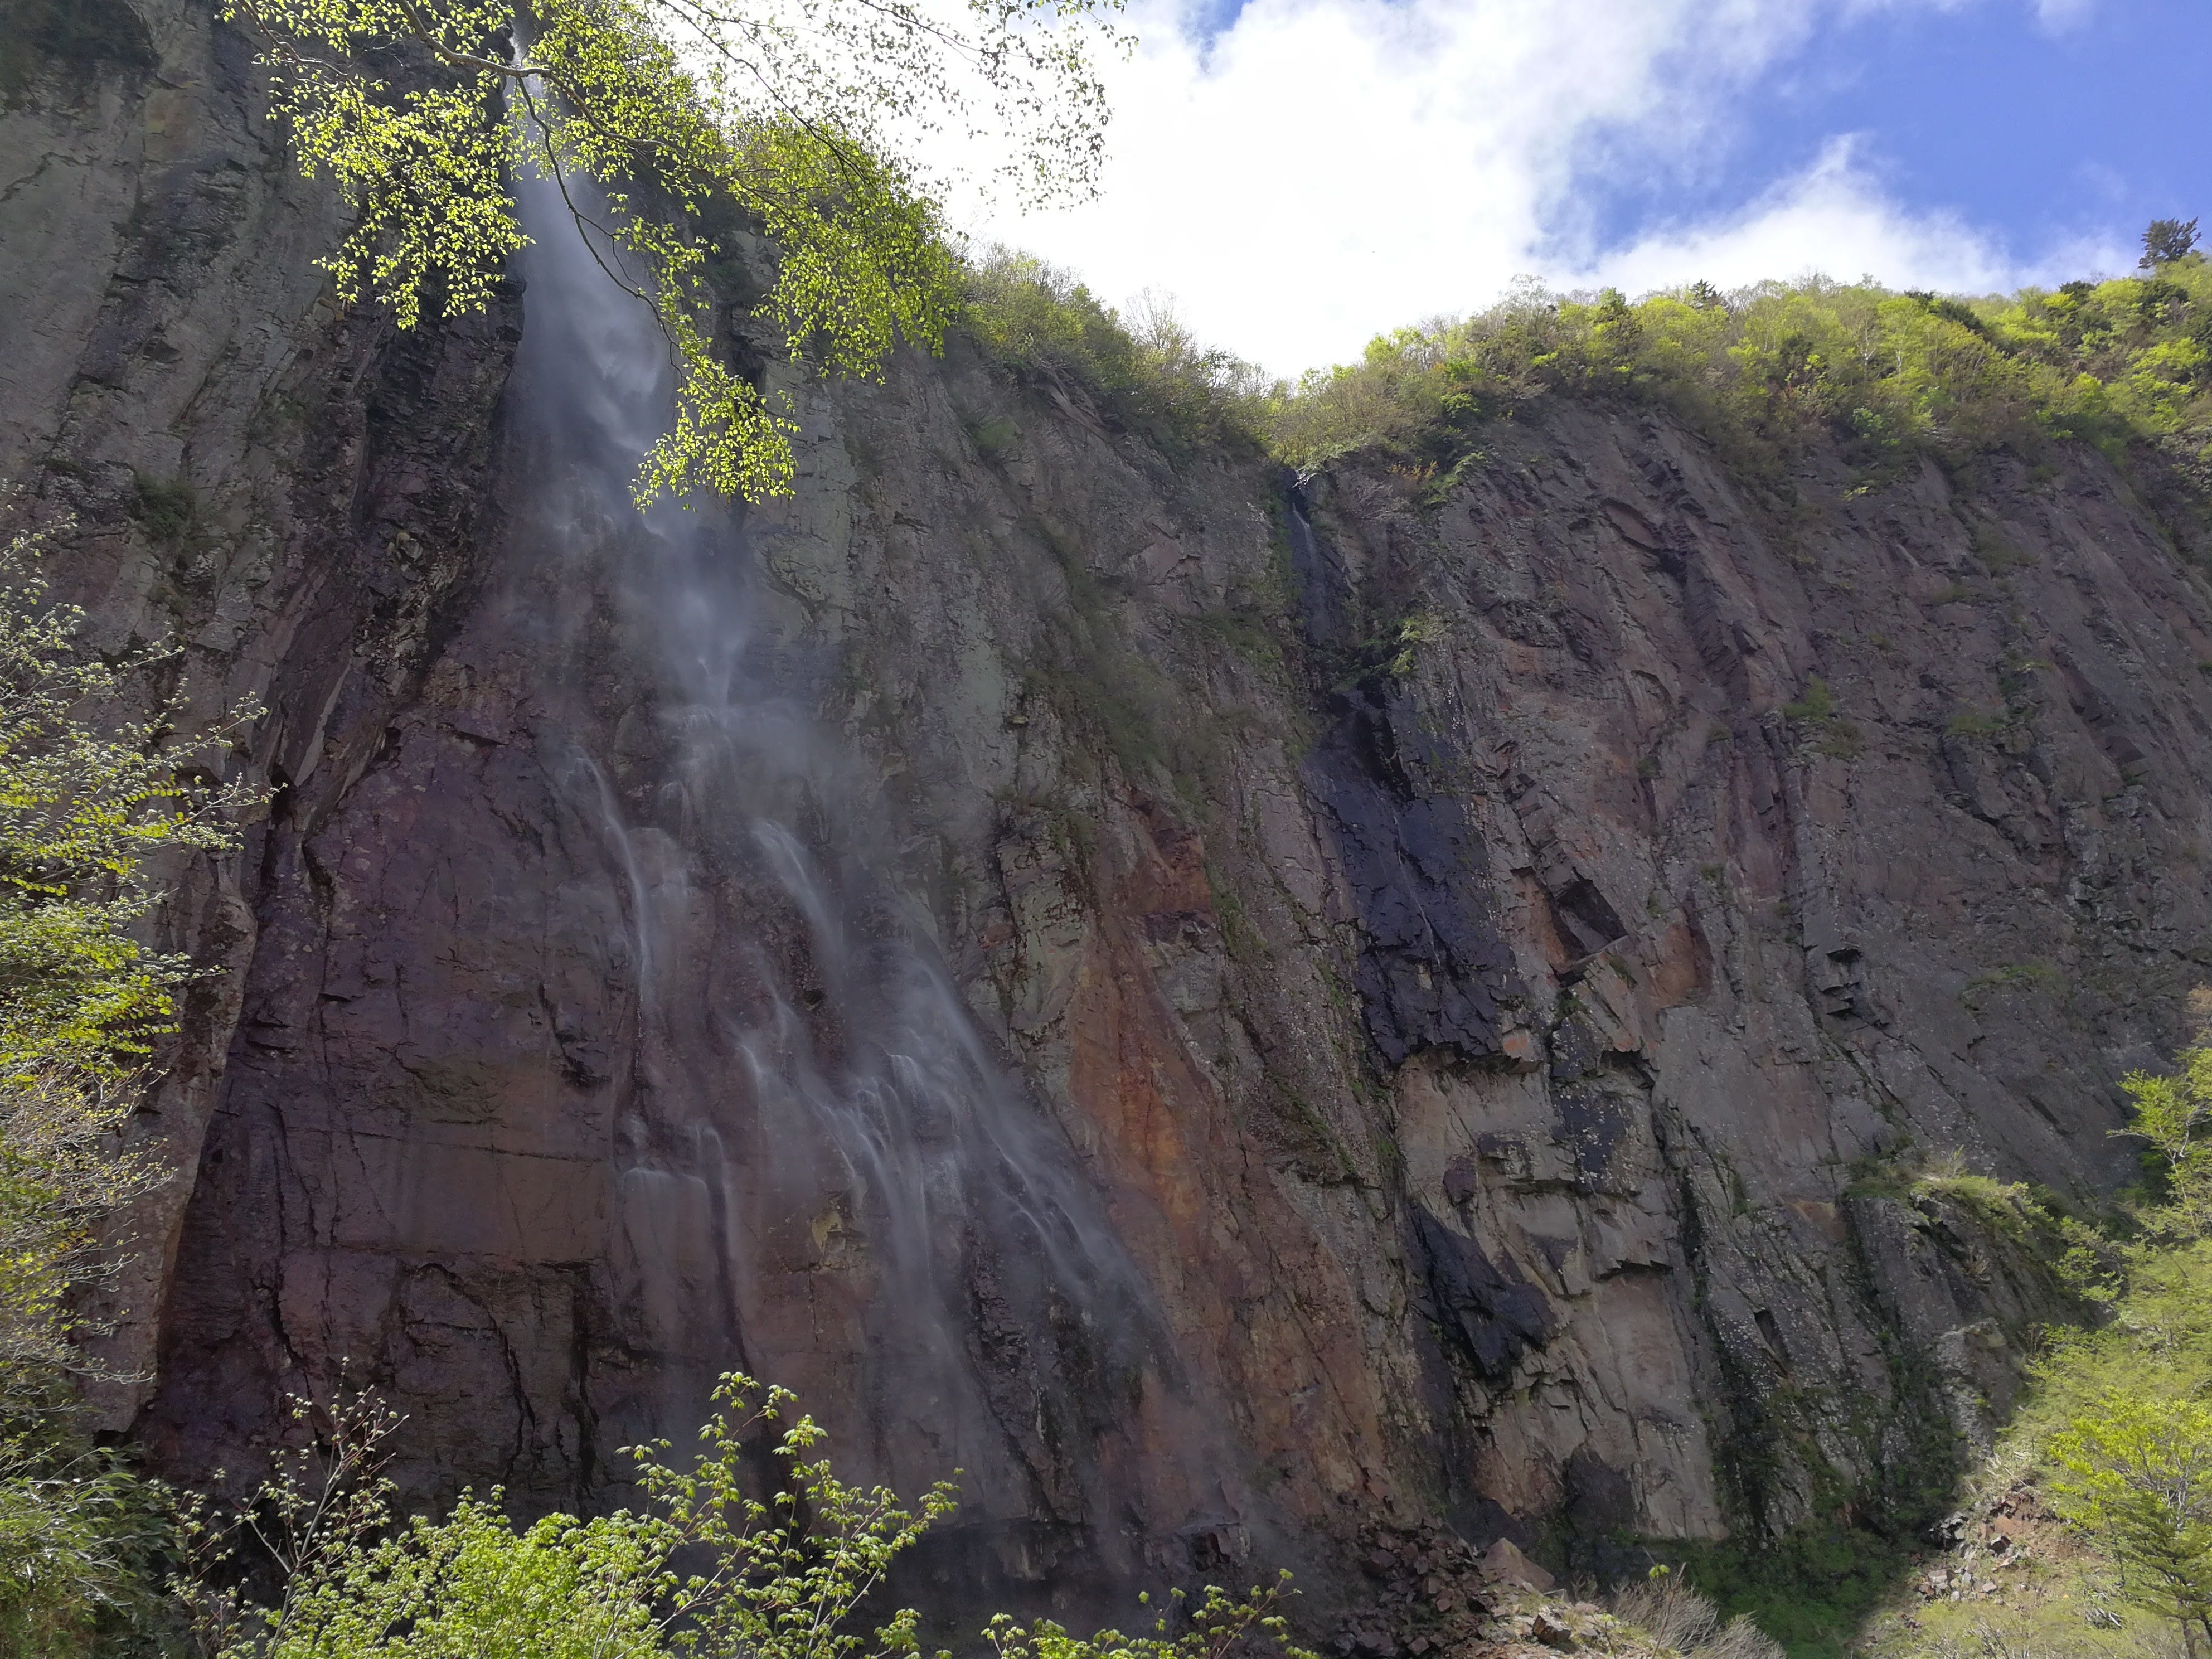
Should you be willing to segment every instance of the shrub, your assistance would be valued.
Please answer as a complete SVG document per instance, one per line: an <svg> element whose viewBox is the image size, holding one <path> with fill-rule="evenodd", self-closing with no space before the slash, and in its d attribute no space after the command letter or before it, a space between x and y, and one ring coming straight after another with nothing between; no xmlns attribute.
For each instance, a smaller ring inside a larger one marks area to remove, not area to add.
<svg viewBox="0 0 2212 1659"><path fill-rule="evenodd" d="M1725 1620L1713 1601L1692 1588L1682 1577L1661 1566L1644 1581L1631 1583L1608 1597L1610 1609L1618 1619L1648 1633L1660 1645L1680 1653L1686 1659L1784 1659L1784 1649L1745 1613Z"/></svg>
<svg viewBox="0 0 2212 1659"><path fill-rule="evenodd" d="M321 1418L306 1401L295 1401L295 1417L320 1431L280 1460L247 1507L225 1522L198 1504L186 1516L191 1564L179 1581L204 1650L221 1659L665 1659L665 1656L744 1654L754 1659L896 1659L920 1654L917 1614L909 1608L878 1617L870 1601L893 1561L956 1507L952 1486L939 1482L911 1510L888 1489L848 1486L815 1452L824 1437L788 1393L731 1373L718 1384L696 1462L672 1462L666 1441L631 1449L644 1504L586 1521L558 1513L520 1528L503 1512L499 1493L464 1495L443 1520L419 1516L394 1529L382 1449L398 1421L369 1398L356 1395ZM1151 1636L1074 1638L1048 1620L1027 1626L1001 1614L984 1634L1000 1659L1221 1659L1248 1647L1286 1659L1313 1659L1290 1644L1278 1587L1239 1598L1210 1587L1187 1616L1161 1618ZM236 1547L250 1542L279 1576L275 1599L257 1606L218 1580L236 1581ZM777 1474L769 1498L752 1496L744 1474L754 1447L766 1442Z"/></svg>
<svg viewBox="0 0 2212 1659"><path fill-rule="evenodd" d="M90 1443L76 1413L72 1379L88 1367L76 1344L75 1300L106 1265L94 1246L97 1225L150 1178L151 1170L117 1151L116 1131L134 1102L151 1037L168 1027L174 991L193 971L185 958L148 949L138 933L160 895L148 862L162 854L229 846L228 812L240 793L210 781L203 762L223 730L192 744L173 739L184 694L176 691L142 720L113 713L136 678L166 667L170 653L150 647L103 659L82 644L81 613L48 603L36 569L40 538L19 532L0 551L0 1652L58 1656L149 1600L145 1560L161 1540L161 1495Z"/></svg>
<svg viewBox="0 0 2212 1659"><path fill-rule="evenodd" d="M1098 398L1109 413L1176 454L1207 443L1255 447L1264 383L1260 371L1223 350L1201 347L1167 302L1150 295L1140 297L1128 318L1104 305L1068 272L1025 255L997 247L967 271L966 328L991 357L1027 380L1078 384Z"/></svg>

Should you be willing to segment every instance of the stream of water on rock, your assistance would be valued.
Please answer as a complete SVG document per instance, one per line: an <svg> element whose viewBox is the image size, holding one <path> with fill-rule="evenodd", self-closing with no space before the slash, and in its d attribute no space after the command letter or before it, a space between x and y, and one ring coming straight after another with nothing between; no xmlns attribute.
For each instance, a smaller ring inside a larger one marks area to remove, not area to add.
<svg viewBox="0 0 2212 1659"><path fill-rule="evenodd" d="M603 839L635 985L635 1025L608 1066L618 1093L616 1274L627 1344L690 1388L727 1364L790 1382L876 1442L866 1465L909 1484L963 1466L990 1504L1072 1524L1097 1504L1085 1448L1121 1415L1159 1355L1149 1299L1060 1132L1010 1079L983 1040L909 904L884 876L892 848L878 792L807 708L816 665L771 634L768 590L738 515L716 504L637 513L629 494L636 464L672 412L668 351L648 311L599 270L548 185L525 185L526 316L510 413L525 472L511 536L521 558L524 623L547 665L535 744L568 811Z"/></svg>

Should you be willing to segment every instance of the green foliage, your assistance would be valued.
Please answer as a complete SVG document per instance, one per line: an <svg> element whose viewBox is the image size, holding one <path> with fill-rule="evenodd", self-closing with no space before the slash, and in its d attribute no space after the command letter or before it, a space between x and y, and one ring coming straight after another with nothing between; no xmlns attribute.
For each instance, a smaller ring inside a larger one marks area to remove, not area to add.
<svg viewBox="0 0 2212 1659"><path fill-rule="evenodd" d="M2076 1297L2087 1292L2086 1279L2105 1241L2092 1228L2063 1211L2049 1192L2024 1182L2006 1182L1971 1171L1961 1150L1934 1152L1907 1141L1883 1154L1856 1163L1847 1196L1887 1198L1905 1203L1929 1215L1945 1205L1964 1214L1991 1237L2019 1248L2021 1262L2050 1264L2059 1289ZM2040 984L2052 971L2041 963L2025 969L2002 969L1974 982L1981 984L2017 975L2019 982Z"/></svg>
<svg viewBox="0 0 2212 1659"><path fill-rule="evenodd" d="M1413 672L1420 648L1443 636L1445 627L1443 618L1431 611L1417 611L1401 621L1388 637L1388 655L1380 671L1391 679L1403 679Z"/></svg>
<svg viewBox="0 0 2212 1659"><path fill-rule="evenodd" d="M887 1489L848 1487L812 1451L823 1432L805 1416L784 1424L793 1397L732 1373L718 1385L696 1462L671 1463L667 1442L632 1449L644 1504L586 1521L559 1513L520 1528L502 1510L499 1494L465 1494L444 1519L417 1516L394 1528L384 1447L398 1420L368 1397L343 1400L326 1416L295 1400L295 1419L313 1431L307 1443L283 1455L244 1510L224 1522L204 1502L189 1505L184 1525L190 1565L178 1583L206 1650L222 1659L558 1659L744 1652L764 1659L885 1659L917 1651L916 1614L902 1610L866 1633L845 1627L858 1603L879 1584L890 1562L955 1507L952 1487L940 1482L910 1511ZM237 1549L247 1542L277 1571L280 1592L270 1605L254 1605L234 1588ZM771 1431L781 1484L768 1503L751 1496L742 1476L749 1443Z"/></svg>
<svg viewBox="0 0 2212 1659"><path fill-rule="evenodd" d="M158 543L177 545L190 538L197 526L198 509L197 494L188 481L182 479L160 480L140 476L135 484L133 512L150 538Z"/></svg>
<svg viewBox="0 0 2212 1659"><path fill-rule="evenodd" d="M1174 453L1206 444L1246 445L1260 418L1265 384L1258 370L1220 349L1201 348L1167 304L1146 299L1129 319L1101 303L1070 273L1025 255L997 247L967 271L963 325L991 356L1026 378L1043 383L1068 380L1087 388L1119 421Z"/></svg>
<svg viewBox="0 0 2212 1659"><path fill-rule="evenodd" d="M1836 708L1832 690L1820 676L1808 677L1802 698L1784 704L1782 711L1787 719L1802 722L1826 721L1835 717Z"/></svg>
<svg viewBox="0 0 2212 1659"><path fill-rule="evenodd" d="M2060 1224L2046 1204L2025 1183L2004 1182L1966 1170L1962 1154L1955 1152L1913 1175L1909 1189L1912 1200L1945 1200L1973 1217L1990 1232L2022 1245L2055 1234Z"/></svg>
<svg viewBox="0 0 2212 1659"><path fill-rule="evenodd" d="M2094 1273L2074 1274L2105 1302L2108 1317L2094 1329L2056 1331L2033 1372L2033 1390L2008 1434L2003 1456L2032 1470L2051 1506L2112 1570L2120 1598L2179 1626L2191 1652L2212 1641L2212 1169L2203 1148L2212 1121L2212 1045L2201 1035L2167 1074L2130 1073L2122 1082L2133 1106L2128 1133L2145 1142L2151 1186L2134 1207L2134 1237L2101 1242ZM2191 1000L2200 1018L2209 1011L2202 992Z"/></svg>
<svg viewBox="0 0 2212 1659"><path fill-rule="evenodd" d="M421 1516L394 1527L385 1447L398 1420L366 1395L344 1399L327 1415L295 1401L307 1442L284 1455L243 1510L224 1519L203 1500L185 1506L185 1567L177 1581L204 1650L216 1659L654 1659L743 1653L751 1659L898 1659L920 1654L916 1613L863 1613L893 1561L956 1507L953 1486L939 1482L910 1509L888 1489L848 1486L816 1453L823 1434L787 1393L731 1373L717 1387L696 1460L670 1461L668 1442L633 1449L643 1504L586 1521L559 1513L520 1528L504 1513L498 1493L463 1496L442 1520ZM1242 1647L1313 1659L1290 1644L1278 1588L1238 1598L1210 1586L1194 1608L1161 1618L1150 1635L1073 1638L1057 1625L994 1617L984 1635L1000 1659L1223 1659ZM242 1546L277 1573L276 1597L258 1605L240 1590ZM751 1494L744 1469L764 1443L777 1475L766 1501Z"/></svg>
<svg viewBox="0 0 2212 1659"><path fill-rule="evenodd" d="M1863 736L1857 725L1841 715L1831 688L1820 676L1809 676L1802 698L1782 705L1784 717L1803 729L1815 751L1832 758L1847 759L1855 757L1863 747Z"/></svg>
<svg viewBox="0 0 2212 1659"><path fill-rule="evenodd" d="M2062 976L2053 965L2040 961L2023 963L2002 963L1973 976L1961 989L1960 1000L1968 1009L1979 1012L1993 991L2052 992L2062 985Z"/></svg>
<svg viewBox="0 0 2212 1659"><path fill-rule="evenodd" d="M1170 1609L1154 1622L1151 1633L1127 1636L1109 1628L1088 1638L1076 1638L1048 1620L1024 1627L1004 1613L993 1618L983 1634L997 1659L1224 1659L1239 1651L1255 1651L1285 1659L1317 1659L1291 1643L1287 1620L1279 1609L1291 1575L1285 1570L1274 1587L1255 1586L1241 1598L1217 1586L1206 1586L1194 1606L1188 1605L1182 1591L1170 1592Z"/></svg>
<svg viewBox="0 0 2212 1659"><path fill-rule="evenodd" d="M161 1489L137 1480L108 1453L51 1429L43 1434L19 1433L0 1442L0 1654L53 1659L86 1649L103 1632L158 1623L158 1607L152 1592L151 1561L167 1539Z"/></svg>
<svg viewBox="0 0 2212 1659"><path fill-rule="evenodd" d="M2145 276L2022 292L2008 299L1958 299L1820 280L1755 285L1723 299L1704 283L1631 301L1611 289L1591 301L1522 283L1491 311L1377 337L1358 363L1312 373L1273 401L1267 420L1273 446L1291 464L1307 467L1362 448L1439 460L1456 453L1478 425L1565 393L1665 404L1753 467L1772 467L1819 436L1838 441L1860 465L1880 467L1922 452L1961 455L2004 447L2031 453L2052 439L2079 438L2119 455L2133 445L2153 445L2198 472L2212 468L2212 363L2203 325L2212 319L2212 268L2191 252Z"/></svg>
<svg viewBox="0 0 2212 1659"><path fill-rule="evenodd" d="M1838 1522L1810 1522L1772 1540L1668 1547L1678 1558L1680 1575L1730 1619L1748 1618L1796 1659L1844 1659L1853 1634L1895 1579L1907 1556L1896 1539Z"/></svg>
<svg viewBox="0 0 2212 1659"><path fill-rule="evenodd" d="M2105 1245L2101 1273L2092 1284L2104 1301L2107 1317L2095 1328L2054 1330L2034 1371L2035 1388L2017 1420L2016 1450L2030 1455L2074 1419L2092 1413L2100 1399L2124 1395L2212 1399L2212 1243L2199 1239L2175 1243L2141 1239Z"/></svg>
<svg viewBox="0 0 2212 1659"><path fill-rule="evenodd" d="M2202 1238L2212 1233L2212 1042L2201 1040L2181 1051L2174 1072L2166 1075L2132 1071L2121 1082L2132 1103L2130 1126L2124 1133L2145 1142L2164 1185L2167 1206L2154 1214L2153 1224L2161 1231L2187 1238Z"/></svg>
<svg viewBox="0 0 2212 1659"><path fill-rule="evenodd" d="M138 935L160 896L152 861L232 845L227 816L240 792L214 784L208 769L228 728L184 744L173 738L184 694L175 690L143 719L115 713L146 678L167 672L172 651L143 647L102 657L82 643L81 613L51 603L36 570L39 538L18 532L0 552L0 1653L56 1656L76 1650L148 1602L146 1560L163 1534L159 1495L85 1438L70 1382L87 1364L74 1342L73 1299L111 1263L94 1249L95 1226L149 1181L152 1170L118 1152L115 1132L133 1103L150 1038L171 1026L174 993L192 971L184 957L148 950ZM173 489L154 493L149 515L177 505Z"/></svg>
<svg viewBox="0 0 2212 1659"><path fill-rule="evenodd" d="M130 1105L150 1038L170 1027L175 990L193 971L185 957L148 950L137 933L160 897L148 861L178 851L221 851L234 839L227 820L240 793L213 782L210 769L230 727L180 744L173 738L184 694L174 692L143 719L112 713L137 682L167 665L172 651L146 646L103 658L82 644L82 613L49 603L35 568L38 538L17 533L0 559L0 1392L29 1386L19 1378L72 1364L64 1304L91 1264L87 1250L91 1224L133 1190L145 1173L114 1154L110 1134Z"/></svg>
<svg viewBox="0 0 2212 1659"><path fill-rule="evenodd" d="M2202 1400L2152 1396L2115 1391L2106 1394L2047 1443L2043 1454L2051 1469L2045 1488L2058 1514L2108 1553L2122 1569L2123 1593L2129 1600L2212 1641L2212 1405Z"/></svg>
<svg viewBox="0 0 2212 1659"><path fill-rule="evenodd" d="M1971 1565L1954 1556L1935 1570L1940 1580L1923 1579L1861 1630L1852 1650L1870 1659L2174 1659L2176 1650L2148 1620L2130 1620L2110 1564L2075 1547L2039 1513L2023 1528L2016 1517L2006 1524L2023 1534L1996 1560L1984 1554ZM2002 1573L2002 1595L1964 1589L1946 1592L1942 1584L1971 1574L1984 1585Z"/></svg>
<svg viewBox="0 0 2212 1659"><path fill-rule="evenodd" d="M242 717L185 745L173 741L185 695L175 691L143 718L101 717L137 681L174 658L173 648L145 646L104 657L82 644L82 612L46 602L46 586L35 572L39 538L18 532L0 556L0 581L9 591L0 608L0 1059L12 1084L57 1074L88 1081L119 1081L171 1012L169 993L191 972L188 962L146 951L130 933L156 901L146 860L172 849L225 850L235 838L224 817L240 799L238 790L215 786L206 769Z"/></svg>
<svg viewBox="0 0 2212 1659"><path fill-rule="evenodd" d="M793 0L740 8L706 0L225 0L224 15L245 21L262 40L276 117L288 126L304 173L331 178L356 217L326 265L347 303L374 296L410 329L429 305L448 315L483 308L509 258L526 243L507 181L532 171L556 181L603 265L657 315L682 372L675 421L643 463L640 499L702 487L758 500L789 488L791 409L732 371L719 353L708 264L724 252L705 226L732 207L775 246L778 266L762 307L783 331L790 357L840 374L873 374L901 339L935 350L957 305L957 267L941 235L932 181L909 159L916 139L945 125L1002 129L1012 149L998 176L1029 202L1086 192L1103 153L1105 111L1090 30L1117 0L970 0L965 25L896 0Z"/></svg>
<svg viewBox="0 0 2212 1659"><path fill-rule="evenodd" d="M1998 736L2008 729L2012 723L2004 714L1990 714L1974 710L1962 710L1947 720L1944 730L1947 735L1963 738L1983 738Z"/></svg>
<svg viewBox="0 0 2212 1659"><path fill-rule="evenodd" d="M2139 268L2153 271L2184 258L2194 251L2198 240L2198 221L2194 218L2185 222L2170 218L2152 221L2142 238L2143 251Z"/></svg>

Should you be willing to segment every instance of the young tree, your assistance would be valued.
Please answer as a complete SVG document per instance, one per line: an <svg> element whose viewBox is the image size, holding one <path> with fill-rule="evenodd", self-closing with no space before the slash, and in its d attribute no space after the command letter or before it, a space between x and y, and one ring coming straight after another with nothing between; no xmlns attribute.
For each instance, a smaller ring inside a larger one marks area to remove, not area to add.
<svg viewBox="0 0 2212 1659"><path fill-rule="evenodd" d="M2212 1404L2113 1392L2103 1396L2052 1439L2047 1455L2057 1471L2047 1486L2055 1510L2110 1556L2122 1570L2124 1591L2135 1603L2177 1622L2191 1659L2212 1644Z"/></svg>
<svg viewBox="0 0 2212 1659"><path fill-rule="evenodd" d="M262 41L276 116L289 125L303 172L330 174L358 217L327 265L349 303L372 294L411 328L428 303L450 314L482 307L507 258L525 243L508 182L528 169L557 181L580 228L616 279L656 313L681 373L675 420L640 472L640 499L702 486L758 500L789 487L790 410L731 370L717 352L708 273L734 213L757 225L776 250L776 274L763 305L779 324L793 362L814 354L824 372L872 374L901 338L936 350L957 301L957 265L944 239L920 149L935 134L1003 144L995 179L1032 203L1088 193L1103 154L1106 112L1093 50L1120 40L1104 22L1118 0L224 0Z"/></svg>
<svg viewBox="0 0 2212 1659"><path fill-rule="evenodd" d="M2130 1072L2121 1081L2134 1106L2129 1127L2116 1133L2142 1139L2161 1165L2167 1203L2147 1218L2167 1232L2186 1239L2212 1236L2212 1040L2202 1037L2181 1051L2171 1075Z"/></svg>
<svg viewBox="0 0 2212 1659"><path fill-rule="evenodd" d="M193 971L185 957L149 950L138 933L160 896L147 861L179 849L218 850L232 843L227 817L240 792L211 783L205 763L228 731L179 742L174 731L184 693L174 691L143 719L119 715L115 708L149 671L167 671L169 651L152 647L103 657L83 644L80 612L49 603L36 567L39 538L17 532L0 550L0 1652L58 1656L70 1650L99 1617L138 1598L137 1567L161 1530L148 1493L71 1425L70 1379L84 1364L72 1340L71 1296L99 1272L94 1227L153 1173L118 1152L116 1132L135 1100L150 1038L170 1024L175 990Z"/></svg>
<svg viewBox="0 0 2212 1659"><path fill-rule="evenodd" d="M148 860L178 850L222 851L235 840L228 818L242 795L210 769L236 723L182 742L175 731L185 694L178 688L142 718L116 712L136 683L165 668L174 652L159 645L102 656L82 641L82 613L50 602L36 567L41 538L17 532L0 551L0 1403L29 1399L44 1376L79 1363L68 1341L67 1297L88 1268L92 1224L128 1196L149 1173L118 1152L113 1133L135 1103L150 1038L170 1027L175 991L194 971L188 958L148 949L139 929L161 897Z"/></svg>
<svg viewBox="0 0 2212 1659"><path fill-rule="evenodd" d="M2198 221L2194 218L2185 222L2177 219L2161 219L2152 222L2142 235L2143 253L2138 265L2148 272L2186 257L2196 246L2198 240Z"/></svg>

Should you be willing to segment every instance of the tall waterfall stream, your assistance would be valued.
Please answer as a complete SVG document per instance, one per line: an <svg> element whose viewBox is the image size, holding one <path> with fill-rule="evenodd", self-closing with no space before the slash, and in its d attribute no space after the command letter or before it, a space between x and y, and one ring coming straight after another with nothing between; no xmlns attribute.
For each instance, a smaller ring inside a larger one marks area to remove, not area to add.
<svg viewBox="0 0 2212 1659"><path fill-rule="evenodd" d="M629 1346L689 1362L669 1370L689 1389L726 1364L863 1405L869 1465L911 1485L962 1467L973 1491L1034 1512L1097 1510L1105 1495L1075 1489L1097 1461L1079 1443L1110 1431L1164 1363L1151 1301L1061 1133L994 1057L906 902L885 878L884 808L836 738L808 713L804 655L782 647L764 626L764 578L739 514L713 502L637 512L629 493L636 463L672 410L668 350L648 311L601 270L548 184L526 185L526 327L511 398L512 445L523 476L510 553L524 635L534 635L544 717L533 735L569 811L599 836L617 884L635 1004L616 1152L617 1296Z"/></svg>

